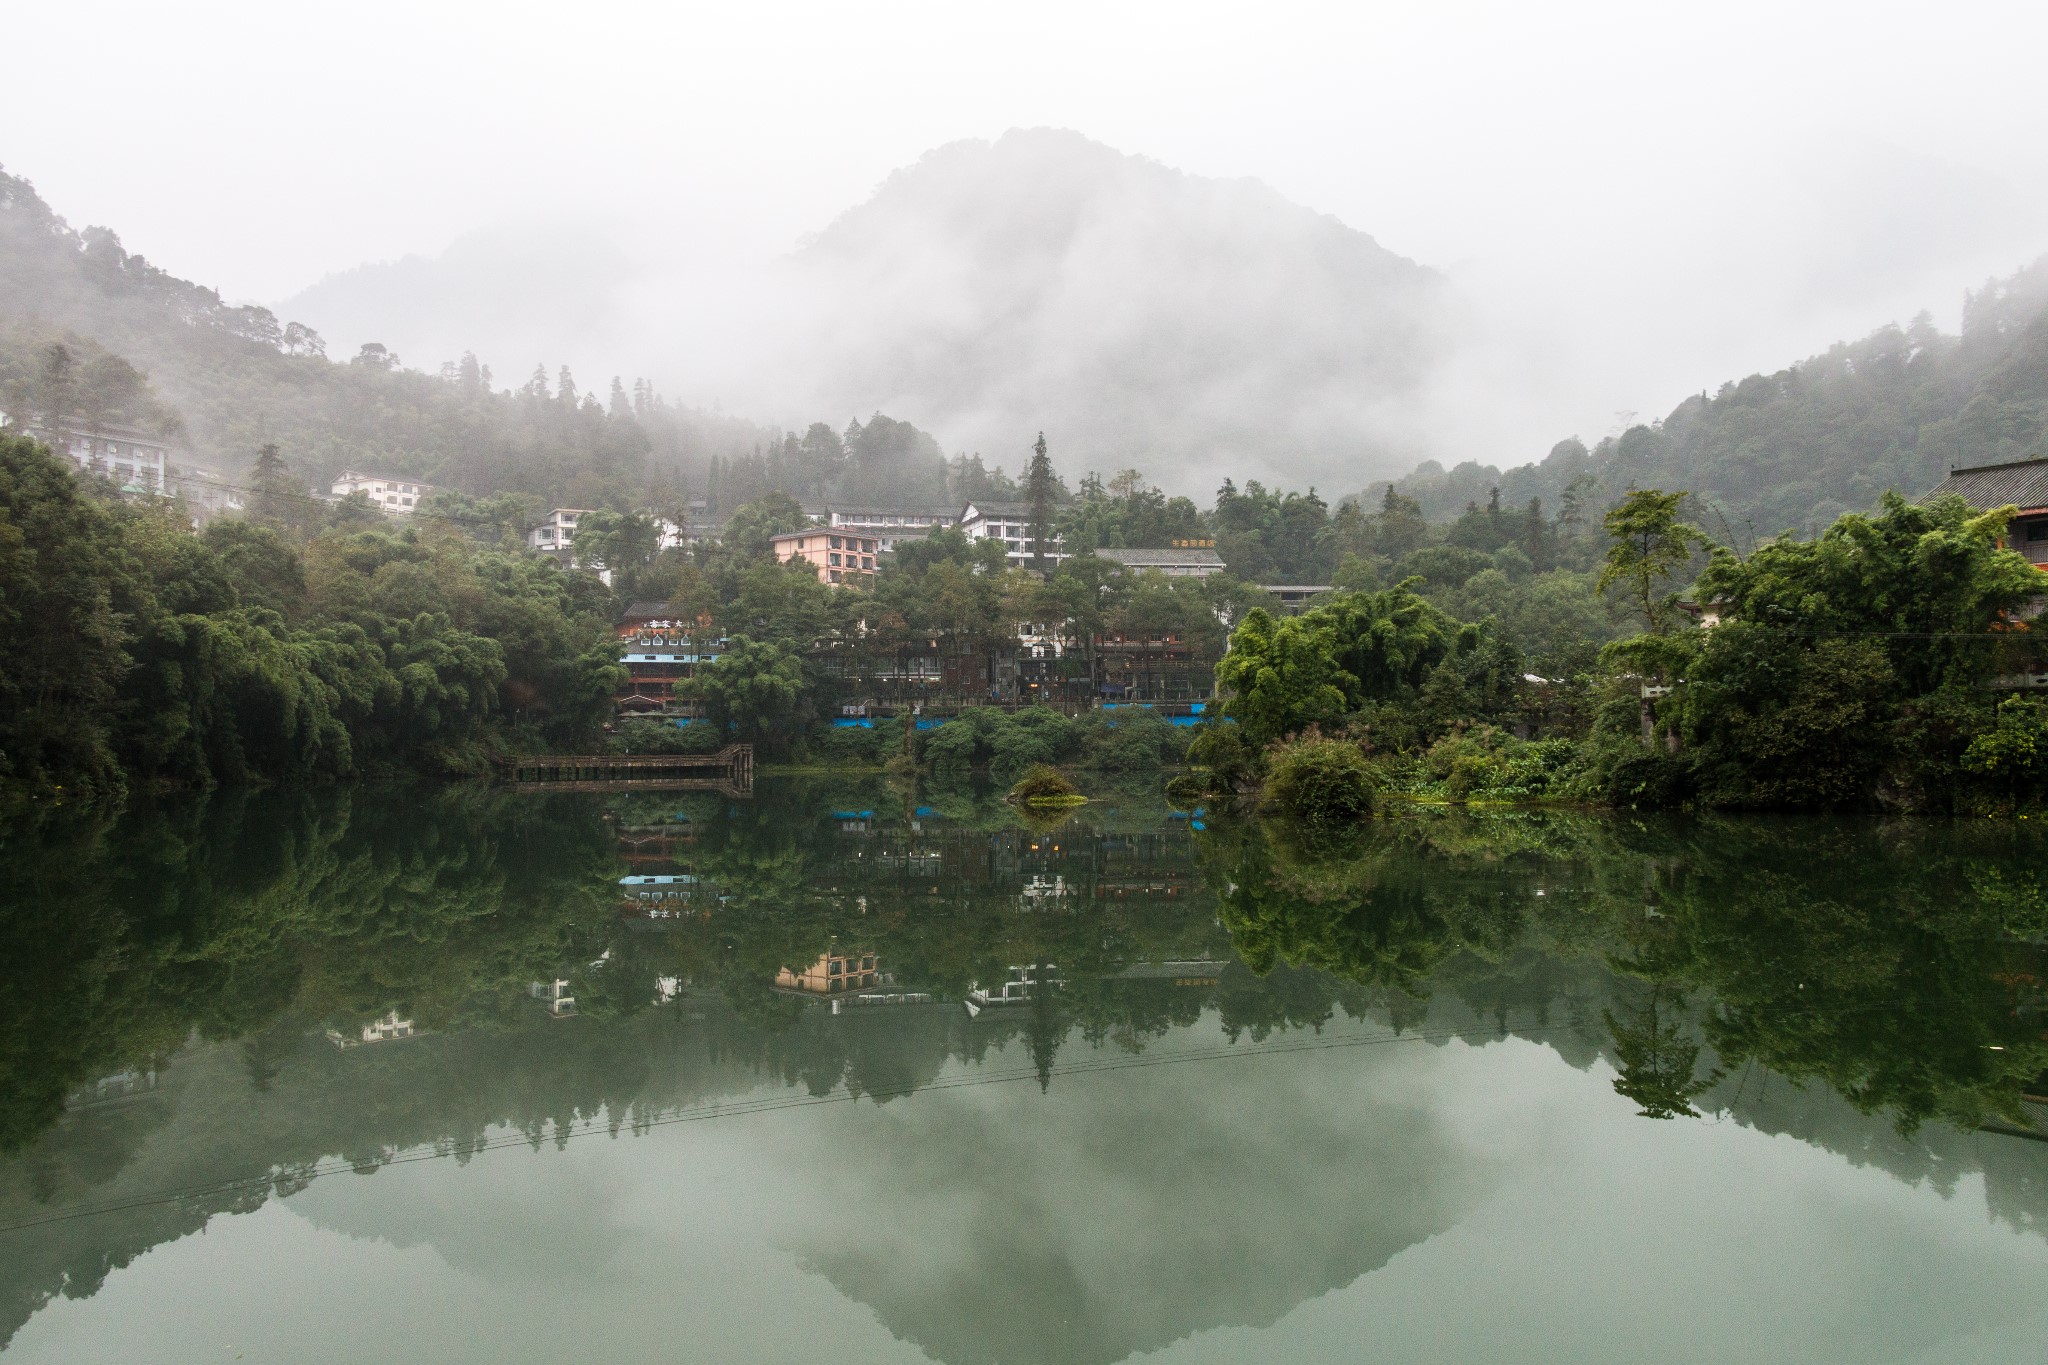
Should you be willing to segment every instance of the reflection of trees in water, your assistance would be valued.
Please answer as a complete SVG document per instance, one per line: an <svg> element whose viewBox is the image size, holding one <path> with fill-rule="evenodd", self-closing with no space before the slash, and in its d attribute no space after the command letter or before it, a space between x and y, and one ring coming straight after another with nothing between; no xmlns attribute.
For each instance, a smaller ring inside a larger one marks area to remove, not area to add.
<svg viewBox="0 0 2048 1365"><path fill-rule="evenodd" d="M0 900L16 908L0 920L13 1021L0 1048L0 1147L18 1146L54 1119L71 1087L100 1075L169 1055L193 1029L210 1038L258 1033L289 1008L311 1016L367 1018L401 1005L437 1028L500 1011L538 963L560 957L578 919L591 920L610 851L593 811L578 821L566 807L456 793L432 798L347 789L317 794L232 794L141 811L117 821L47 822L0 845Z"/></svg>
<svg viewBox="0 0 2048 1365"><path fill-rule="evenodd" d="M1637 1006L1601 1012L1612 1037L1618 1074L1614 1090L1639 1105L1642 1116L1660 1119L1698 1116L1691 1102L1712 1088L1721 1077L1718 1069L1704 1076L1695 1074L1701 1046L1686 1010L1686 997L1662 983L1653 984Z"/></svg>
<svg viewBox="0 0 2048 1365"><path fill-rule="evenodd" d="M194 801L113 821L45 827L0 846L0 940L16 1013L0 1042L0 1137L27 1150L0 1171L0 1210L19 1217L66 1204L277 1171L277 1184L40 1232L4 1284L15 1322L61 1284L88 1292L129 1255L298 1183L327 1156L371 1167L417 1145L464 1157L496 1126L543 1144L600 1115L618 1132L772 1077L788 1086L889 1100L1004 1049L1051 1085L1064 1047L1141 1049L1212 1011L1230 1040L1355 1018L1477 1039L1524 1033L1581 1067L1604 1056L1622 1094L1659 1118L1716 1109L1920 1180L1983 1167L1998 1215L2039 1230L2048 1194L2001 1149L1960 1147L1950 1129L2021 1111L2017 1095L2042 1068L2038 943L2048 932L2033 836L2015 829L1812 821L1640 821L1548 814L1391 820L1350 846L1311 853L1256 825L1193 836L1150 811L1083 811L1050 839L1018 828L985 802L920 817L880 785L764 794L750 806L663 797L664 811L614 811L615 825L688 827L668 854L726 897L706 914L657 924L616 919L614 831L592 801L350 792ZM950 998L1019 964L1058 964L1064 988L972 1019L954 1005L829 1009L770 989L779 967L809 964L835 943L877 952L903 989ZM170 1063L159 1091L59 1118L67 1092L97 1076L171 1059L193 1032L234 1043ZM341 1053L316 1036L329 1021L362 1021L396 1008L438 1035ZM584 1018L544 1022L522 996L525 982L569 972ZM1131 974L1132 963L1235 959L1192 979ZM671 1009L650 1011L658 979L693 982ZM1890 1115L1889 1135L1856 1112Z"/></svg>
<svg viewBox="0 0 2048 1365"><path fill-rule="evenodd" d="M1255 970L1276 962L1312 967L1376 991L1387 1004L1453 990L1470 999L1513 996L1509 978L1532 960L1598 962L1614 1001L1602 1009L1621 1091L1656 1116L1687 1113L1719 1076L1756 1063L1792 1080L1824 1082L1865 1112L1883 1112L1907 1130L1933 1117L1967 1128L1995 1119L2030 1121L2019 1096L2048 1063L2041 1032L2036 942L2048 934L2048 903L2031 871L2035 835L2007 828L1888 826L1866 821L1649 821L1524 814L1495 820L1453 817L1392 822L1335 856L1307 857L1280 832L1252 825L1225 833L1202 850L1236 952ZM1718 1057L1699 1072L1703 1043Z"/></svg>

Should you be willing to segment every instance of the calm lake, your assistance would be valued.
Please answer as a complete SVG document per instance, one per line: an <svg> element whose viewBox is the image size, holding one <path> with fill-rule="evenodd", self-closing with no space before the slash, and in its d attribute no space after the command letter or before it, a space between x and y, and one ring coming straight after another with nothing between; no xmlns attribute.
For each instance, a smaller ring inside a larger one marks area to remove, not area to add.
<svg viewBox="0 0 2048 1365"><path fill-rule="evenodd" d="M976 791L781 779L742 802L702 793L574 796L386 789L226 795L0 832L0 1342L19 1361L940 1361L958 1365L1151 1361L2027 1361L2048 1358L2047 1106L2048 834L2025 824L1619 817L1563 812L1413 812L1336 846L1248 822L1178 815L1145 790L1033 825Z"/></svg>

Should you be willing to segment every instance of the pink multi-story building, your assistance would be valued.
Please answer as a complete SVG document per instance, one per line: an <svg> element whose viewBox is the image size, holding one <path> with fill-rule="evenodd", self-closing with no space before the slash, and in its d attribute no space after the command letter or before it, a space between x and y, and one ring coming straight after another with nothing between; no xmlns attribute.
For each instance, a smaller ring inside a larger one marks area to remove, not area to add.
<svg viewBox="0 0 2048 1365"><path fill-rule="evenodd" d="M770 539L778 561L802 560L814 567L821 582L836 584L862 579L871 579L876 571L877 539L870 536L848 535L822 528L776 535Z"/></svg>

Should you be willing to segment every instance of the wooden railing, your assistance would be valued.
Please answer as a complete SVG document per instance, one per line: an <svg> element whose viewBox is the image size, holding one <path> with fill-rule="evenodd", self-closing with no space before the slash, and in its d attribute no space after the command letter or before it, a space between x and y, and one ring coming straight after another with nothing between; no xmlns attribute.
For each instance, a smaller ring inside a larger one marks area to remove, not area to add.
<svg viewBox="0 0 2048 1365"><path fill-rule="evenodd" d="M674 754L528 755L501 760L500 767L507 779L516 785L558 791L605 791L627 786L667 790L713 790L736 796L752 795L754 772L752 745L735 743L711 754Z"/></svg>

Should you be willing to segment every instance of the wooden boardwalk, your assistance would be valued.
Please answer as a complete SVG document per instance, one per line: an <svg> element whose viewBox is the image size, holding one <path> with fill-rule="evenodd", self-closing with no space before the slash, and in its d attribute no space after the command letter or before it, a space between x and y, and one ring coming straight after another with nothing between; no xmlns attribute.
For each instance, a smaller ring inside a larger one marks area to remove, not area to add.
<svg viewBox="0 0 2048 1365"><path fill-rule="evenodd" d="M509 781L524 788L554 791L614 791L624 788L651 790L709 790L737 797L752 796L754 771L752 745L735 743L711 754L688 755L668 754L534 755L502 760L501 767Z"/></svg>

